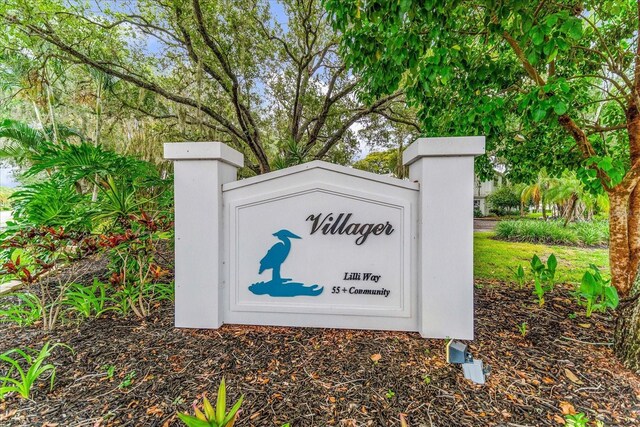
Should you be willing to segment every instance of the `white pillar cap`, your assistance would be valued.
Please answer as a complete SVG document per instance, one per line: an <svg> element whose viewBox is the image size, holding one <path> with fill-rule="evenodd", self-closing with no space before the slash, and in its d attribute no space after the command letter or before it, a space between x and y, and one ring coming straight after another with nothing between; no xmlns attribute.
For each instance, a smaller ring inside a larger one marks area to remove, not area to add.
<svg viewBox="0 0 640 427"><path fill-rule="evenodd" d="M164 144L164 158L170 160L218 160L239 168L244 166L244 158L243 154L223 143L219 142L175 142Z"/></svg>
<svg viewBox="0 0 640 427"><path fill-rule="evenodd" d="M423 157L438 157L461 156L478 156L485 153L485 136L467 136L463 137L448 137L420 138L411 144L403 153L403 164L406 166L411 164Z"/></svg>

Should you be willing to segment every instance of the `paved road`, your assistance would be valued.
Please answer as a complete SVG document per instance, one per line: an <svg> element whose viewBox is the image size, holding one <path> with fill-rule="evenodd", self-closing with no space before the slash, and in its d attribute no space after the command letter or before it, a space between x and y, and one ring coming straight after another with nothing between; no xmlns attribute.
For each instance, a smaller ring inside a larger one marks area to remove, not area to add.
<svg viewBox="0 0 640 427"><path fill-rule="evenodd" d="M474 231L485 232L493 231L498 221L494 220L483 219L479 218L480 219L474 219Z"/></svg>

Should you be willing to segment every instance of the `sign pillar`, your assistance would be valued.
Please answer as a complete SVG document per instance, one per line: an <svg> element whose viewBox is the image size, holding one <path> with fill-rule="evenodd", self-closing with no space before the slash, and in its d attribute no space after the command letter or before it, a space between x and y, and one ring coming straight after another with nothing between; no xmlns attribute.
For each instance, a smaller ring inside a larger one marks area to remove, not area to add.
<svg viewBox="0 0 640 427"><path fill-rule="evenodd" d="M243 167L243 154L219 142L164 143L164 158L174 161L175 237L175 326L193 328L218 328L222 323L222 289L224 285L223 268L223 216L222 187L225 183L236 181L238 168Z"/></svg>
<svg viewBox="0 0 640 427"><path fill-rule="evenodd" d="M485 136L473 137L420 138L407 148L403 155L403 163L409 167L409 178L420 183L419 211L418 218L419 227L418 260L418 299L421 303L418 322L420 334L425 337L442 338L473 339L473 213L474 157L485 153Z"/></svg>

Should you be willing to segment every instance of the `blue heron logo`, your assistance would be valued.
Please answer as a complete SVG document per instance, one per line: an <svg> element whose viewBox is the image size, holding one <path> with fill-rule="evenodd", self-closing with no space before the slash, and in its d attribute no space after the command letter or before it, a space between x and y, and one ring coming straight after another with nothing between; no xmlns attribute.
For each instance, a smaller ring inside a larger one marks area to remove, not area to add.
<svg viewBox="0 0 640 427"><path fill-rule="evenodd" d="M281 267L287 258L291 250L291 239L302 239L288 230L284 229L272 234L281 241L272 246L264 257L260 261L259 275L266 270L272 269L272 279L267 282L258 282L249 286L249 290L256 295L268 295L274 297L315 296L322 294L324 288L317 285L305 285L302 283L293 282L288 278L282 278L281 273Z"/></svg>

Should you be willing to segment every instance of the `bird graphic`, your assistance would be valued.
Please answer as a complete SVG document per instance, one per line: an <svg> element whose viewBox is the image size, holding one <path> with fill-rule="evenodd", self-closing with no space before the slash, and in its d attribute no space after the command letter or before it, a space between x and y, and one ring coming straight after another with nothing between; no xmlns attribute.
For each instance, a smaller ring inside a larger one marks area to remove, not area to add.
<svg viewBox="0 0 640 427"><path fill-rule="evenodd" d="M280 272L281 266L289 255L291 247L291 243L290 239L300 239L302 238L285 229L284 229L272 234L281 241L277 243L270 248L265 256L261 259L260 263L259 274L268 269L272 269L272 278L271 282L274 284L281 284L290 279L283 280Z"/></svg>

